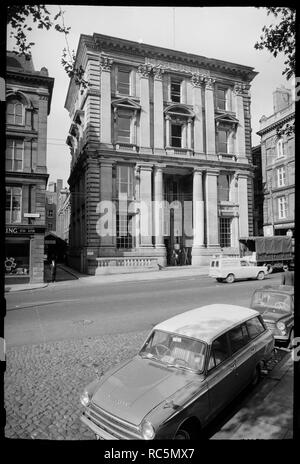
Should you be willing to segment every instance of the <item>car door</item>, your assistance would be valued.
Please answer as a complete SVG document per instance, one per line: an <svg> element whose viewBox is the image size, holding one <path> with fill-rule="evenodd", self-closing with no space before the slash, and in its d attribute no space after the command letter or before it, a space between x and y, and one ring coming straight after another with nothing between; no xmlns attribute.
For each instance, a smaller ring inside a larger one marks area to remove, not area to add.
<svg viewBox="0 0 300 464"><path fill-rule="evenodd" d="M245 323L243 323L230 330L228 334L232 358L235 360L235 385L234 383L235 394L238 394L250 381L256 366L256 345L255 341L251 340Z"/></svg>
<svg viewBox="0 0 300 464"><path fill-rule="evenodd" d="M234 398L233 389L233 385L235 381L235 363L230 356L230 353L228 344L227 335L225 333L213 341L210 351L207 369L207 380L209 401L210 413L210 417L214 416L227 404Z"/></svg>

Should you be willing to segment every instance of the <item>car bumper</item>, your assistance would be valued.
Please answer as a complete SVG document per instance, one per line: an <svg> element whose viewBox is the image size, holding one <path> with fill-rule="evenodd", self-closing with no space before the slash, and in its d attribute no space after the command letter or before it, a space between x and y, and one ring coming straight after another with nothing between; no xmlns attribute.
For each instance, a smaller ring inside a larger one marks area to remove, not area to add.
<svg viewBox="0 0 300 464"><path fill-rule="evenodd" d="M105 431L92 422L90 419L83 414L82 414L80 418L80 420L94 432L98 439L107 440L117 440L119 439L110 434L106 431Z"/></svg>

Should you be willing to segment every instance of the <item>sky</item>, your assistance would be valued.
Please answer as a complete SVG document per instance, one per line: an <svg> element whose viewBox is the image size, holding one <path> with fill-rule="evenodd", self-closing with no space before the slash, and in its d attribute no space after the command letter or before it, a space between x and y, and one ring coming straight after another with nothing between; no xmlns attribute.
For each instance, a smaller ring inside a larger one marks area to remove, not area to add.
<svg viewBox="0 0 300 464"><path fill-rule="evenodd" d="M135 41L141 40L147 44L168 48L232 62L253 67L259 73L253 80L251 90L252 146L258 145L260 140L256 133L259 129L259 120L262 115L271 115L273 111L273 91L282 84L291 89L291 85L282 74L284 67L284 55L278 55L276 59L267 51L254 50L254 44L259 39L263 25L269 25L274 21L273 16L267 16L266 8L244 7L164 7L79 6L63 5L65 25L72 28L68 37L69 48L76 52L80 35L98 33ZM50 114L48 120L47 167L49 175L49 182L63 179L65 188L69 176L71 158L69 149L65 142L70 128L70 121L68 113L64 106L69 83L69 79L61 64L62 51L66 44L64 35L52 29L48 31L33 29L28 38L35 43L32 49L32 57L36 71L46 66L50 76L55 78ZM58 11L58 6L52 5L46 7L54 16ZM8 50L12 50L14 45L8 34L7 45Z"/></svg>

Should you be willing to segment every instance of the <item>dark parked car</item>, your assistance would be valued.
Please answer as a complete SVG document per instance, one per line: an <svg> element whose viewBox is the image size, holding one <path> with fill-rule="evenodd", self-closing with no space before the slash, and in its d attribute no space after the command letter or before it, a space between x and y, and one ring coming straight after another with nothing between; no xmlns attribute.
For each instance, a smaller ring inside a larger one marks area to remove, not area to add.
<svg viewBox="0 0 300 464"><path fill-rule="evenodd" d="M263 318L267 327L272 331L276 342L281 343L286 343L291 346L294 335L294 287L287 285L280 285L276 286L266 286L260 289L258 289L253 293L251 303L251 308L259 311Z"/></svg>
<svg viewBox="0 0 300 464"><path fill-rule="evenodd" d="M195 309L176 316L155 326L138 354L107 372L104 376L88 385L81 396L81 402L85 409L80 419L101 439L184 439L199 438L202 428L207 424L250 383L254 384L258 382L261 369L266 361L273 355L274 339L271 333L265 326L258 312L244 307L225 304L214 304Z"/></svg>

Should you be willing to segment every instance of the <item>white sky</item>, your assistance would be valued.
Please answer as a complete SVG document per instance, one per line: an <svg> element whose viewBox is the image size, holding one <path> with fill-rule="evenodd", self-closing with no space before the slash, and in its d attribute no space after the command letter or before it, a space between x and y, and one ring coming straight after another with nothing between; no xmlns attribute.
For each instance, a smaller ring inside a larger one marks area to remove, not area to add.
<svg viewBox="0 0 300 464"><path fill-rule="evenodd" d="M76 52L80 35L98 33L136 41L142 39L144 43L182 51L250 66L254 67L258 74L253 81L251 90L252 145L259 145L259 137L255 134L259 129L259 120L264 113L268 117L273 111L272 91L282 84L290 89L291 85L282 74L284 67L284 56L278 56L275 60L269 52L255 50L254 45L260 36L263 25L273 23L273 16L267 16L266 9L250 7L163 7L79 6L63 5L65 24L72 28L68 38L70 49ZM64 35L53 30L47 31L34 29L28 38L35 43L32 52L35 69L47 68L50 76L55 78L51 109L48 121L47 165L50 176L49 182L62 178L66 187L70 166L70 156L69 149L65 143L70 125L68 113L64 106L69 80L60 62L65 42ZM58 6L53 5L46 7L54 14L58 13ZM8 38L7 48L12 51L14 43Z"/></svg>

